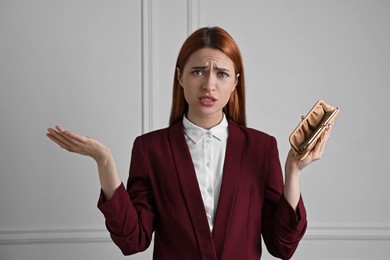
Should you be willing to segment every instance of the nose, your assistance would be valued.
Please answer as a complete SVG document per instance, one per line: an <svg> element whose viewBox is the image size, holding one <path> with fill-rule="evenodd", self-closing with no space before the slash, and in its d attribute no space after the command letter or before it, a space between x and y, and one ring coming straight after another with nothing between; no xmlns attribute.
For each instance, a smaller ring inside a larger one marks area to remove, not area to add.
<svg viewBox="0 0 390 260"><path fill-rule="evenodd" d="M202 87L203 90L208 91L214 91L216 86L216 76L211 73L207 73L204 81Z"/></svg>

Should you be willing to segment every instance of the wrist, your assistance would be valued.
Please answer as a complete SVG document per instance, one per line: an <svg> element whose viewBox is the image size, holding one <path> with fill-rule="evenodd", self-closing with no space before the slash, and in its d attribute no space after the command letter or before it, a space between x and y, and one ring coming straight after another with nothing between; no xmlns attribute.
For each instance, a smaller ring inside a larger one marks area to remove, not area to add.
<svg viewBox="0 0 390 260"><path fill-rule="evenodd" d="M298 204L300 196L300 177L301 171L294 167L290 168L286 167L285 173L285 177L284 190L283 192L284 196L289 203L292 207L295 210Z"/></svg>
<svg viewBox="0 0 390 260"><path fill-rule="evenodd" d="M106 147L105 148L101 150L98 154L93 157L96 162L99 165L97 166L102 166L107 165L111 160L112 162L113 158L112 153L110 148Z"/></svg>
<svg viewBox="0 0 390 260"><path fill-rule="evenodd" d="M295 158L295 157L290 154L287 159L285 165L285 180L286 184L291 182L295 183L299 183L300 179L301 172L302 168L300 164L301 162Z"/></svg>

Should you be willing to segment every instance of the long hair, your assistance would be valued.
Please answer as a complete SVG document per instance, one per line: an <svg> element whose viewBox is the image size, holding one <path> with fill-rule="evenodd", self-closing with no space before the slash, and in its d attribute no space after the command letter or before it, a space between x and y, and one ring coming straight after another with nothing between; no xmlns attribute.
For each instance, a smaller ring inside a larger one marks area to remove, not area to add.
<svg viewBox="0 0 390 260"><path fill-rule="evenodd" d="M240 51L234 39L224 30L218 27L205 27L197 30L188 37L182 46L177 59L176 66L182 72L190 56L199 49L206 48L216 49L222 52L232 60L234 64L235 73L239 74L238 81L234 91L233 91L227 104L223 109L223 111L228 117L239 125L246 126L245 99L245 85L243 64ZM177 69L175 69L171 111L169 122L169 126L182 119L183 115L188 112L188 105L185 99L183 89L180 85L178 79L178 74Z"/></svg>

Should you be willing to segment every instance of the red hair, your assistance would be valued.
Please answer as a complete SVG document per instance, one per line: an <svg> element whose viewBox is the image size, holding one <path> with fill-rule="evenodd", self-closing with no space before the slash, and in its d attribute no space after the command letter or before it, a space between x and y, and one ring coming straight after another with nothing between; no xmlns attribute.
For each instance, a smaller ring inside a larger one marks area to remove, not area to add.
<svg viewBox="0 0 390 260"><path fill-rule="evenodd" d="M177 59L176 66L182 72L190 56L199 49L206 48L216 49L222 52L226 55L233 61L236 75L239 73L238 82L227 104L223 109L226 116L241 126L246 126L245 99L245 85L243 64L240 51L234 39L224 30L218 27L205 27L197 30L188 37L182 46ZM172 102L169 126L182 119L183 115L188 112L188 105L185 99L183 89L180 85L178 79L178 72L175 68Z"/></svg>

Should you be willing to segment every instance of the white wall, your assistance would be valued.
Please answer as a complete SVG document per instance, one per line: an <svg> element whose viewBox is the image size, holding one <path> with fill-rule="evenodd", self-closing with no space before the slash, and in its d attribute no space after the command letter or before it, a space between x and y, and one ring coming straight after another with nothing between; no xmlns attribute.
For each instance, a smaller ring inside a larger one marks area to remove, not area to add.
<svg viewBox="0 0 390 260"><path fill-rule="evenodd" d="M282 162L288 151L288 135L318 98L342 109L324 159L308 168L303 174L302 191L309 215L309 229L293 259L390 259L390 212L388 204L390 179L388 163L390 156L390 139L386 132L390 125L387 106L389 95L386 85L390 80L390 3L386 1L226 1L187 0L101 1L1 0L0 5L0 259L123 259L120 252L110 240L105 230L103 217L96 207L99 188L95 165L92 160L63 152L45 137L45 129L57 123L80 133L96 137L112 147L123 179L126 180L132 141L136 135L167 125L175 60L179 49L186 36L198 27L218 25L228 30L241 47L246 70L248 119L249 125L277 136ZM128 259L151 259L151 249ZM264 259L272 259L266 253Z"/></svg>

